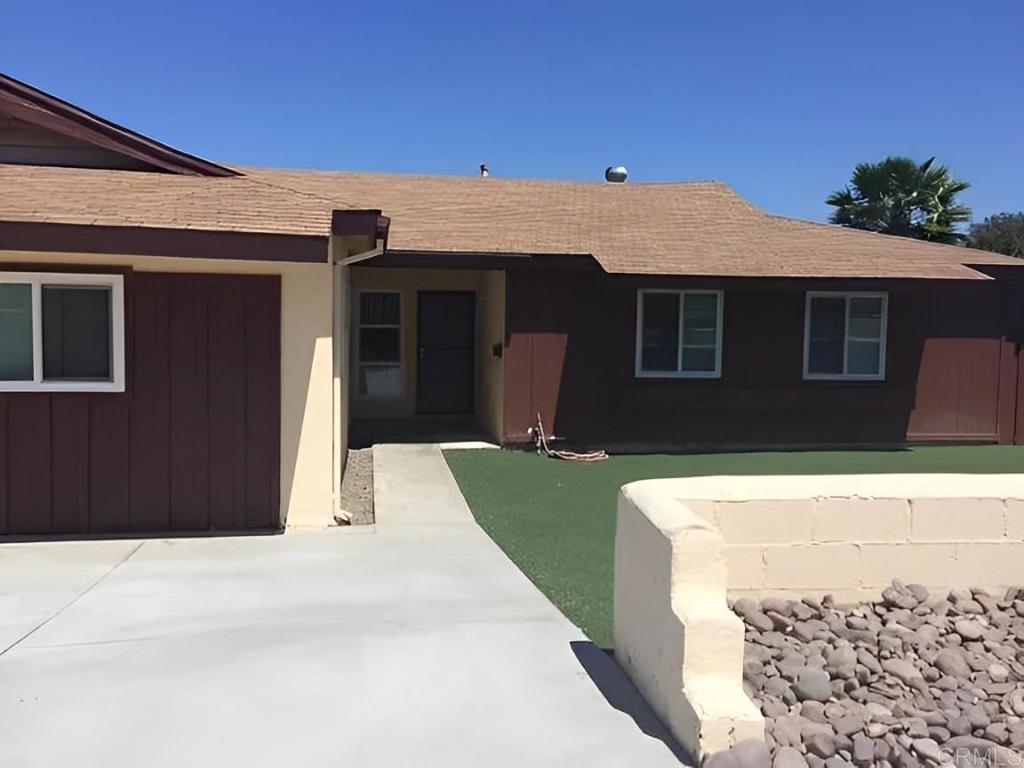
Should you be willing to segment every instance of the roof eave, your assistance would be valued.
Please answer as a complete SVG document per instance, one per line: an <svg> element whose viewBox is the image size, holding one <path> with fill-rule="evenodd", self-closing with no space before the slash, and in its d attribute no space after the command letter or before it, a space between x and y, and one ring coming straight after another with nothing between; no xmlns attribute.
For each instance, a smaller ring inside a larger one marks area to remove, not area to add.
<svg viewBox="0 0 1024 768"><path fill-rule="evenodd" d="M126 226L7 221L0 221L0 251L51 252L85 253L230 260L313 263L328 263L328 237L323 236L242 231Z"/></svg>
<svg viewBox="0 0 1024 768"><path fill-rule="evenodd" d="M171 173L206 176L239 176L240 172L181 151L107 120L56 97L6 75L0 74L0 110L18 118L128 156Z"/></svg>

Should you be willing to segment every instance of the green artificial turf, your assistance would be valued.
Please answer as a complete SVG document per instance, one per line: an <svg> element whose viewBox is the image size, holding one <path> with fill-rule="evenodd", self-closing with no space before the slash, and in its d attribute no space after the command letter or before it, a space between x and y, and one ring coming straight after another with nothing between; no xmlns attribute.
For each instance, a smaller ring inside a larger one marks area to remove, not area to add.
<svg viewBox="0 0 1024 768"><path fill-rule="evenodd" d="M650 478L729 474L835 474L897 472L959 472L982 473L1017 472L1024 470L1024 446L951 446L879 451L826 451L617 456L596 464L579 464L540 457L530 452L487 450L459 450L446 453L447 460L478 522L525 574L596 643L609 649L612 643L612 587L616 497L619 486L631 481Z"/></svg>

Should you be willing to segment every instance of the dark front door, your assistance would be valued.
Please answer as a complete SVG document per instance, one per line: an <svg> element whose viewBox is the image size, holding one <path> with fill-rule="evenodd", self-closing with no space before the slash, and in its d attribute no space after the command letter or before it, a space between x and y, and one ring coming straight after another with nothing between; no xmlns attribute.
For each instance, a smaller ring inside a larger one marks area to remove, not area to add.
<svg viewBox="0 0 1024 768"><path fill-rule="evenodd" d="M475 293L466 291L420 291L418 295L417 412L421 414L468 414L473 412L475 383Z"/></svg>

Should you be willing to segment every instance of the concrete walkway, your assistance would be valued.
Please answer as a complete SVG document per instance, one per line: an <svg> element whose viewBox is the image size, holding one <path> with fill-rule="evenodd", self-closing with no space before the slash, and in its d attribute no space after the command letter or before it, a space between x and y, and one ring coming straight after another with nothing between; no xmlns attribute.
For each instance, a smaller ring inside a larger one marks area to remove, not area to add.
<svg viewBox="0 0 1024 768"><path fill-rule="evenodd" d="M379 523L374 531L328 530L259 537L0 545L0 765L6 766L292 766L676 766L679 762L661 739L665 733L604 653L592 648L472 522L437 447L382 447L379 451Z"/></svg>
<svg viewBox="0 0 1024 768"><path fill-rule="evenodd" d="M378 445L374 447L374 510L376 525L391 530L397 526L466 524L476 527L472 514L454 479L439 447L431 444L412 444L408 445Z"/></svg>

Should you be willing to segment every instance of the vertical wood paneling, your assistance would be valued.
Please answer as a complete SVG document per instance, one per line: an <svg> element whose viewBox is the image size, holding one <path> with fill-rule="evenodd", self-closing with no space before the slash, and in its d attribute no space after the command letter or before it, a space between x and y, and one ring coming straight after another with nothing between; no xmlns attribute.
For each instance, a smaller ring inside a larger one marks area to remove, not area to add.
<svg viewBox="0 0 1024 768"><path fill-rule="evenodd" d="M1024 444L1024 354L1018 348L1017 355L1017 371L1015 417L1015 431L1014 442L1017 444Z"/></svg>
<svg viewBox="0 0 1024 768"><path fill-rule="evenodd" d="M522 441L538 410L545 412L547 428L574 443L598 447L619 445L728 446L750 445L891 444L912 440L996 441L1002 426L999 382L1002 332L994 283L878 283L890 296L887 368L884 382L831 381L809 382L802 379L805 291L815 288L838 290L864 288L864 284L786 280L717 280L701 278L615 277L567 271L521 269L508 272L508 344L505 361L505 438ZM718 379L637 379L634 374L637 288L725 289L722 378ZM555 420L546 417L554 408Z"/></svg>
<svg viewBox="0 0 1024 768"><path fill-rule="evenodd" d="M171 415L170 450L170 492L171 526L178 529L199 530L209 527L209 437L207 292L206 282L192 277L176 276L169 280L170 411Z"/></svg>
<svg viewBox="0 0 1024 768"><path fill-rule="evenodd" d="M89 519L88 497L86 492L89 460L88 440L89 430L89 401L85 395L53 396L51 400L53 473L52 478L53 505L52 514L52 531L59 533L82 531L88 529Z"/></svg>
<svg viewBox="0 0 1024 768"><path fill-rule="evenodd" d="M503 438L509 440L522 440L526 438L526 430L534 423L536 414L531 412L533 408L532 398L533 354L532 346L533 336L527 317L530 305L529 294L530 287L526 282L526 278L521 272L511 271L506 276L506 344L503 353L504 357L503 434Z"/></svg>
<svg viewBox="0 0 1024 768"><path fill-rule="evenodd" d="M51 512L52 486L50 395L33 393L9 397L8 420L8 534L28 534L47 533L52 530Z"/></svg>
<svg viewBox="0 0 1024 768"><path fill-rule="evenodd" d="M8 404L9 398L0 394L0 535L8 534L8 500L9 478L8 453L8 422L7 418Z"/></svg>
<svg viewBox="0 0 1024 768"><path fill-rule="evenodd" d="M930 338L923 341L920 366L917 373L914 408L911 414L909 429L911 433L918 436L951 434L955 433L957 416L956 409L959 396L956 362L956 339Z"/></svg>
<svg viewBox="0 0 1024 768"><path fill-rule="evenodd" d="M163 275L135 274L132 281L133 296L131 369L133 375L131 405L131 435L132 441L131 464L131 527L136 530L160 530L170 528L170 377L168 299L167 281Z"/></svg>
<svg viewBox="0 0 1024 768"><path fill-rule="evenodd" d="M957 404L957 434L998 436L997 412L999 385L1000 348L1001 341L997 339L964 339L960 345L958 358L959 368L959 400Z"/></svg>
<svg viewBox="0 0 1024 768"><path fill-rule="evenodd" d="M280 425L279 418L268 419L268 413L280 412L280 290L278 279L266 279L247 283L245 295L246 412L246 527L276 527L279 523L279 465Z"/></svg>
<svg viewBox="0 0 1024 768"><path fill-rule="evenodd" d="M263 296L269 334L266 356L259 370L267 380L270 393L269 403L263 417L268 421L269 443L265 446L266 460L271 478L268 502L268 517L266 525L273 528L281 527L280 504L281 388L281 330L282 326L281 307L281 284L279 276L263 278Z"/></svg>
<svg viewBox="0 0 1024 768"><path fill-rule="evenodd" d="M126 304L128 385L126 393L20 393L0 395L0 534L25 534L263 528L279 525L280 421L280 279L272 276L203 275L138 273L131 276Z"/></svg>
<svg viewBox="0 0 1024 768"><path fill-rule="evenodd" d="M929 338L924 341L917 381L916 396L908 431L913 439L953 439L959 436L969 439L998 439L999 432L998 417L1001 342L997 339Z"/></svg>
<svg viewBox="0 0 1024 768"><path fill-rule="evenodd" d="M999 431L999 443L1004 445L1014 443L1017 396L1017 375L1018 365L1014 342L1004 338L1000 342L999 361L998 406L997 420Z"/></svg>
<svg viewBox="0 0 1024 768"><path fill-rule="evenodd" d="M209 425L209 526L218 529L237 529L245 527L246 393L245 288L239 281L228 278L211 280L208 293Z"/></svg>
<svg viewBox="0 0 1024 768"><path fill-rule="evenodd" d="M130 404L126 397L106 395L93 398L90 403L89 422L92 427L89 432L89 522L91 531L128 531L131 524L131 469Z"/></svg>
<svg viewBox="0 0 1024 768"><path fill-rule="evenodd" d="M532 405L529 422L532 426L539 412L543 420L547 433L561 435L559 423L559 403L566 359L568 339L568 333L533 333L532 344L532 351L534 358L531 394Z"/></svg>

